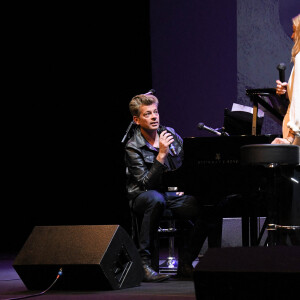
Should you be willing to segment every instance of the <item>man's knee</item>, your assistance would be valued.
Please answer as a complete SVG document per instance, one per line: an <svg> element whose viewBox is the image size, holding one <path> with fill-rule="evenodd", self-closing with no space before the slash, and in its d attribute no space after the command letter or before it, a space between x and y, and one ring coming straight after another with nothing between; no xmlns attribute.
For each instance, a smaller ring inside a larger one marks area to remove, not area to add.
<svg viewBox="0 0 300 300"><path fill-rule="evenodd" d="M170 206L170 207L174 214L178 216L179 217L188 218L192 218L197 217L200 215L201 211L200 206L198 200L194 197L189 195L185 195L185 196L178 198L178 201L174 203L174 201Z"/></svg>
<svg viewBox="0 0 300 300"><path fill-rule="evenodd" d="M163 194L160 193L154 190L149 190L151 191L147 191L141 194L136 198L134 208L139 211L142 206L144 210L150 209L164 209L166 205L166 202L164 197Z"/></svg>
<svg viewBox="0 0 300 300"><path fill-rule="evenodd" d="M153 191L149 191L149 201L152 205L156 206L160 206L165 207L166 203L165 199L163 195L163 194L160 193L154 190Z"/></svg>

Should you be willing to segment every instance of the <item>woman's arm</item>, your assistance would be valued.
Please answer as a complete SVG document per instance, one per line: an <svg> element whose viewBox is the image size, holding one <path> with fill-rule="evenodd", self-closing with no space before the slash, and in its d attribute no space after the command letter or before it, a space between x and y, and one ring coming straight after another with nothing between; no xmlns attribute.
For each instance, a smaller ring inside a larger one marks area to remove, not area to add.
<svg viewBox="0 0 300 300"><path fill-rule="evenodd" d="M294 136L300 136L300 53L298 53L295 58L294 72L291 84L292 84L292 94L290 98L291 103L290 106L290 110L289 121L287 125L289 129L289 133L288 138L293 139L296 137Z"/></svg>

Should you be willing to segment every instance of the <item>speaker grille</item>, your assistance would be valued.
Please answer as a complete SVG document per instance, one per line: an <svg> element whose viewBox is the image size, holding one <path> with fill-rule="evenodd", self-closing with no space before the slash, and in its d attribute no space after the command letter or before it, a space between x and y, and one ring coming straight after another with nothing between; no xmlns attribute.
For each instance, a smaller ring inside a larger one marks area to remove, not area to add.
<svg viewBox="0 0 300 300"><path fill-rule="evenodd" d="M132 240L123 228L118 225L79 225L75 226L36 226L14 261L13 266L28 289L46 289L54 280L60 267L63 267L63 274L53 288L60 289L118 289L128 287L138 286L143 278L143 274L141 262L137 251Z"/></svg>

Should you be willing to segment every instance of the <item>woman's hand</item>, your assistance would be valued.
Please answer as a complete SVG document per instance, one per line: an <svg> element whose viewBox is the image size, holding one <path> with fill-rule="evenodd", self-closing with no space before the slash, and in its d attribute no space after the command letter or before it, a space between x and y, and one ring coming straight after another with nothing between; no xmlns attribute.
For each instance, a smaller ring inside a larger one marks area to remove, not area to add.
<svg viewBox="0 0 300 300"><path fill-rule="evenodd" d="M272 142L271 144L281 144L290 145L292 144L291 141L287 140L289 139L281 138L275 138Z"/></svg>
<svg viewBox="0 0 300 300"><path fill-rule="evenodd" d="M276 88L276 94L278 95L282 95L286 94L287 88L288 83L287 82L283 82L283 84L280 80L276 80L277 85Z"/></svg>

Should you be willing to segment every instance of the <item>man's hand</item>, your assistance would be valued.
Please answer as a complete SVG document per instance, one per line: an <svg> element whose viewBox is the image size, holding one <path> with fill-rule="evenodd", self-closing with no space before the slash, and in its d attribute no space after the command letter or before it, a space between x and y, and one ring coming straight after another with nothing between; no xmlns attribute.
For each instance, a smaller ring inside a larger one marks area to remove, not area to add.
<svg viewBox="0 0 300 300"><path fill-rule="evenodd" d="M176 192L176 195L179 196L183 196L184 194L184 192Z"/></svg>
<svg viewBox="0 0 300 300"><path fill-rule="evenodd" d="M170 133L165 130L160 134L159 139L159 153L156 159L161 163L164 164L169 151L169 145L174 142L174 139L171 133Z"/></svg>

